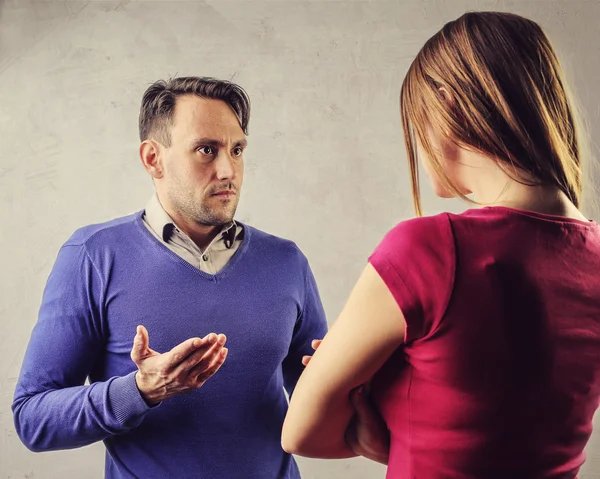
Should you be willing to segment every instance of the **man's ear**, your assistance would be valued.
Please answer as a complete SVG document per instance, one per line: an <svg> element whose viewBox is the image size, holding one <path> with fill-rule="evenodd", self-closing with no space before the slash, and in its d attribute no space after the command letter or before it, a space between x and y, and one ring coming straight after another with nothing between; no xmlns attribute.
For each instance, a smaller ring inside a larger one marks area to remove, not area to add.
<svg viewBox="0 0 600 479"><path fill-rule="evenodd" d="M163 168L163 154L161 146L156 140L149 139L142 142L139 149L139 153L141 161L146 171L151 175L153 179L158 179L162 178L164 173Z"/></svg>

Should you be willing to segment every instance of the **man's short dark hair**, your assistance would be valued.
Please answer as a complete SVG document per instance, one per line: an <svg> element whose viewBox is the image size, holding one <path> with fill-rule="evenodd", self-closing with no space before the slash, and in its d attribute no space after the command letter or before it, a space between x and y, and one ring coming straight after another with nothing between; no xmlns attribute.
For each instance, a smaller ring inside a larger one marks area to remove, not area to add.
<svg viewBox="0 0 600 479"><path fill-rule="evenodd" d="M170 128L172 124L176 100L178 96L191 94L203 98L223 101L230 106L236 116L243 131L247 136L250 111L250 100L245 90L238 85L228 81L207 77L177 77L166 81L162 80L157 81L150 86L143 95L139 118L139 130L140 140L144 141L153 136L159 141L168 147L171 141Z"/></svg>

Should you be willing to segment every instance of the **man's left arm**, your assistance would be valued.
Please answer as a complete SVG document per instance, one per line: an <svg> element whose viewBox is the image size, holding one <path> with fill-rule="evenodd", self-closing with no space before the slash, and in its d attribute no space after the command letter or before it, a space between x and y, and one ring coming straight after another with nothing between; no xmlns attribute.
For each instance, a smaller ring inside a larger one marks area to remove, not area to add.
<svg viewBox="0 0 600 479"><path fill-rule="evenodd" d="M302 357L313 355L312 341L316 339L322 339L327 332L328 327L324 310L315 279L308 262L306 258L300 252L302 263L301 271L303 275L304 291L304 299L301 311L295 325L294 331L288 354L283 363L284 385L287 392L290 397L304 368Z"/></svg>

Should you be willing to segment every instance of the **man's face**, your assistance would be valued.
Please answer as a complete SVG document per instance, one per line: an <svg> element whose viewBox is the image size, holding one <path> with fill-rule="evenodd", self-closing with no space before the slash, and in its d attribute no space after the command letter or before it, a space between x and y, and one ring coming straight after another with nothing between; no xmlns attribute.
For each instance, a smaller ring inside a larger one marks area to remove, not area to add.
<svg viewBox="0 0 600 479"><path fill-rule="evenodd" d="M224 101L205 99L192 95L177 97L172 126L170 128L171 143L170 147L162 149L163 165L163 176L156 186L160 197L167 201L174 212L188 220L203 226L222 226L232 221L236 211L243 179L243 152L246 146L246 139L235 114Z"/></svg>

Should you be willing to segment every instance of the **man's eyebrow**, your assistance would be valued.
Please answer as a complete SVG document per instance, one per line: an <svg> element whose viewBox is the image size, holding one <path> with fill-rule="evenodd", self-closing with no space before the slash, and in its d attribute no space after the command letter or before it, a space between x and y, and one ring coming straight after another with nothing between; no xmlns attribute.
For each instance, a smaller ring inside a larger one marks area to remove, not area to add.
<svg viewBox="0 0 600 479"><path fill-rule="evenodd" d="M227 145L223 141L213 138L205 137L197 138L191 142L192 148L197 148L204 145L211 146L225 147ZM247 145L247 139L241 139L234 142L234 147L241 147L245 148Z"/></svg>

